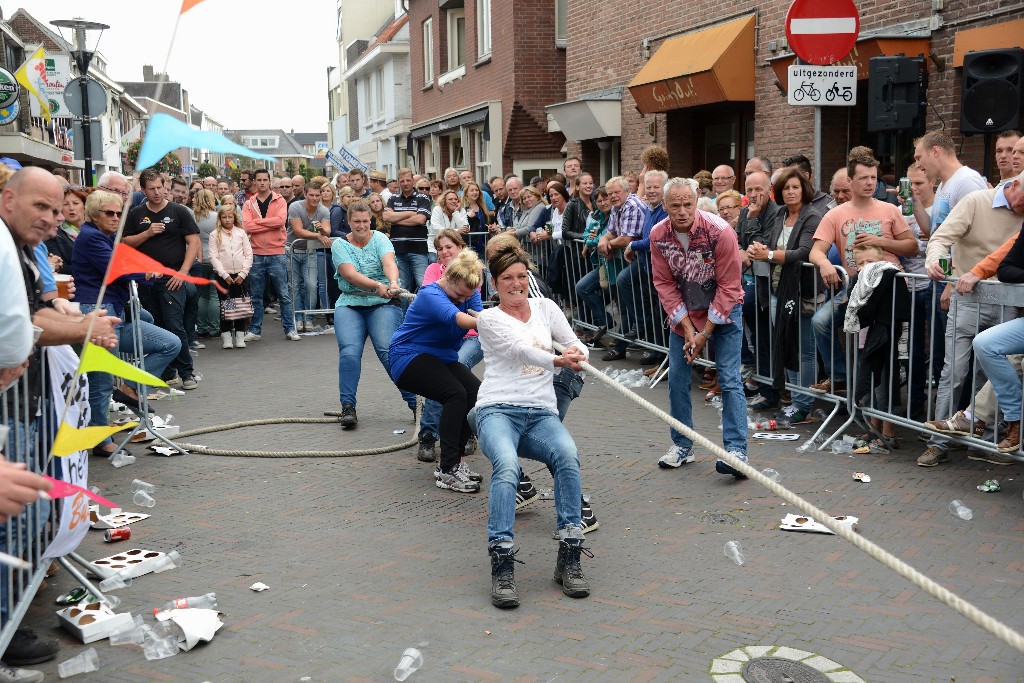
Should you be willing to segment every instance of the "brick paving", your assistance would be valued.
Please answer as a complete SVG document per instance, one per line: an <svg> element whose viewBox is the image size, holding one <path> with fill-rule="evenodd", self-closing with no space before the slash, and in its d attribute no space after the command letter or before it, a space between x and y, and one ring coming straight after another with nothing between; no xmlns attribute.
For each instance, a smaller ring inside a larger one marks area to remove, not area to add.
<svg viewBox="0 0 1024 683"><path fill-rule="evenodd" d="M596 557L583 563L594 590L590 600L567 599L551 579L556 552L553 503L540 500L517 517L518 583L524 604L515 611L499 611L489 604L489 563L485 545L486 495L458 495L433 487L430 465L417 462L413 449L369 457L313 459L231 458L199 455L165 458L134 447L139 462L120 471L94 458L91 479L112 500L130 504L130 481L137 476L157 485L152 518L132 525L131 547L180 551L185 563L177 570L145 577L119 592L124 608L142 614L172 598L216 591L226 624L211 643L169 659L147 663L142 654L99 642L100 670L78 681L388 681L404 647L420 646L426 662L410 681L708 681L712 659L746 645L783 645L820 654L871 681L1018 681L1023 657L835 536L782 532L777 523L791 508L754 484L716 475L708 452L679 470L661 471L654 465L669 445L664 424L590 379L566 420L581 450L584 490L590 494L601 527L587 537ZM914 463L923 445L912 438L892 456L857 456L797 453L794 442L751 443L751 462L780 471L784 484L830 512L859 516L861 532L997 618L1023 630L1024 466L996 467L968 460L960 450L943 466L925 470ZM205 377L196 392L154 404L186 429L271 416L313 416L337 408L337 350L332 334L289 343L270 320L263 339L244 350L225 351L212 339L195 364ZM411 415L367 348L359 397L359 429L348 433L333 425L279 425L194 437L203 445L267 450L342 449L401 443L412 435ZM61 661L85 648L55 625L53 599L71 584L62 571L38 595L25 624L62 639ZM79 551L90 560L111 554L100 533L91 531ZM696 406L697 429L719 441L715 410ZM747 563L736 567L722 552L728 539L742 543ZM945 509L954 497L974 509L974 520L964 523ZM996 475L1004 486L999 494L980 494L974 486ZM550 488L550 478L536 462L524 464L540 488ZM639 391L667 411L668 387ZM872 474L870 485L851 480L855 468ZM479 453L469 462L486 476L490 468ZM36 666L56 680L56 661ZM272 587L261 594L247 589L256 580Z"/></svg>

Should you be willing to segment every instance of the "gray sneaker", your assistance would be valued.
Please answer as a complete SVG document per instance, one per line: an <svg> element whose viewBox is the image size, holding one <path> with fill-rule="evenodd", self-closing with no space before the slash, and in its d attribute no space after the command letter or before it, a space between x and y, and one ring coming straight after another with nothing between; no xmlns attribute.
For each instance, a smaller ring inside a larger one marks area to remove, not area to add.
<svg viewBox="0 0 1024 683"><path fill-rule="evenodd" d="M190 375L182 379L182 384L181 388L185 390L193 390L198 388L198 381L196 377L192 375Z"/></svg>
<svg viewBox="0 0 1024 683"><path fill-rule="evenodd" d="M924 467L932 467L937 466L940 462L944 462L948 460L948 452L936 446L929 446L921 456L917 460L917 465Z"/></svg>
<svg viewBox="0 0 1024 683"><path fill-rule="evenodd" d="M462 459L456 469L464 475L468 480L475 482L481 482L483 479L482 475L471 470Z"/></svg>
<svg viewBox="0 0 1024 683"><path fill-rule="evenodd" d="M44 673L40 671L18 668L10 666L0 661L0 683L41 683L44 679Z"/></svg>
<svg viewBox="0 0 1024 683"><path fill-rule="evenodd" d="M695 457L692 453L692 447L688 448L680 446L673 445L666 454L659 459L658 464L659 468L677 468L684 464L695 462Z"/></svg>
<svg viewBox="0 0 1024 683"><path fill-rule="evenodd" d="M438 488L447 489L457 492L464 493L477 493L481 490L478 482L470 480L458 467L454 468L450 473L444 473L439 466L434 470L435 484Z"/></svg>

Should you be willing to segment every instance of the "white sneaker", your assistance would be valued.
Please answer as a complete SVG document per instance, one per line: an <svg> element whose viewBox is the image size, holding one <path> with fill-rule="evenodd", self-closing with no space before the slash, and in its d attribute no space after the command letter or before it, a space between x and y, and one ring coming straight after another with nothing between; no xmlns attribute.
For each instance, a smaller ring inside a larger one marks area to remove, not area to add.
<svg viewBox="0 0 1024 683"><path fill-rule="evenodd" d="M286 339L290 341L301 341L301 336L297 332L291 331L286 334Z"/></svg>
<svg viewBox="0 0 1024 683"><path fill-rule="evenodd" d="M658 462L659 467L664 468L677 468L684 464L695 462L695 457L692 453L692 447L686 448L674 445Z"/></svg>
<svg viewBox="0 0 1024 683"><path fill-rule="evenodd" d="M250 332L246 332L243 339L246 342L256 341L260 341L262 337L258 334Z"/></svg>
<svg viewBox="0 0 1024 683"><path fill-rule="evenodd" d="M222 349L229 349L233 348L233 342L232 335L229 331L221 334L222 342Z"/></svg>
<svg viewBox="0 0 1024 683"><path fill-rule="evenodd" d="M41 683L44 679L44 673L40 671L19 668L10 666L0 661L0 683Z"/></svg>
<svg viewBox="0 0 1024 683"><path fill-rule="evenodd" d="M234 339L235 337L234 346L236 348L245 348L246 346L245 341L246 333L240 332L235 332Z"/></svg>

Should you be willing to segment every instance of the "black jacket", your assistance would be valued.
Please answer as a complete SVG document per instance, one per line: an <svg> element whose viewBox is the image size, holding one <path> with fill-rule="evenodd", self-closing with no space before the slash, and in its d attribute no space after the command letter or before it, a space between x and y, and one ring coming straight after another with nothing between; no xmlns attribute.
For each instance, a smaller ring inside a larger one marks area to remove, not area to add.
<svg viewBox="0 0 1024 683"><path fill-rule="evenodd" d="M749 207L744 207L741 211L736 227L736 231L740 249L744 250L754 242L758 242L767 246L770 242L770 235L777 215L785 209L769 199L763 211L754 218L749 218ZM763 310L767 308L769 302L768 281L766 277L758 276L757 289L757 304L759 309ZM754 266L744 272L744 276L748 277L752 275Z"/></svg>
<svg viewBox="0 0 1024 683"><path fill-rule="evenodd" d="M61 268L56 271L57 274L71 274L71 268L72 254L74 243L74 239L60 226L55 237L45 242L47 249L50 254L59 256L63 262Z"/></svg>
<svg viewBox="0 0 1024 683"><path fill-rule="evenodd" d="M1022 230L1008 253L998 267L997 274L999 281L1007 283L1019 283L1024 282L1024 230Z"/></svg>
<svg viewBox="0 0 1024 683"><path fill-rule="evenodd" d="M866 394L865 380L871 372L877 378L885 377L891 363L896 363L896 342L902 334L902 323L910 322L911 296L904 279L895 277L898 271L891 269L884 272L881 280L866 303L856 313L862 327L870 326L864 347L860 353L861 362L858 371L859 376L855 396L859 399ZM898 390L899 373L895 372L889 379L892 383L891 392Z"/></svg>
<svg viewBox="0 0 1024 683"><path fill-rule="evenodd" d="M800 347L795 341L800 339L799 328L801 312L801 298L811 299L816 291L824 291L824 286L816 274L816 269L801 265L806 262L813 244L813 236L821 219L821 214L809 205L803 205L786 245L784 264L772 266L772 270L781 269L778 288L775 293L777 298L776 322L772 341L774 353L772 361L773 385L777 390L785 387L785 369L800 370ZM788 211L783 207L777 214L766 245L774 251L783 230Z"/></svg>

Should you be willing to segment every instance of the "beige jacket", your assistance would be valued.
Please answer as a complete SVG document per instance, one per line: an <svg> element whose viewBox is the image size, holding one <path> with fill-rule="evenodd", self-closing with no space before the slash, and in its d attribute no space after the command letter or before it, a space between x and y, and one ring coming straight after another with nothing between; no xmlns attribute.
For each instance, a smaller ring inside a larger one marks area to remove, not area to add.
<svg viewBox="0 0 1024 683"><path fill-rule="evenodd" d="M222 279L234 274L238 274L245 278L252 266L253 260L253 253L247 233L239 227L235 227L229 232L215 230L209 237L209 252L210 262L214 270Z"/></svg>
<svg viewBox="0 0 1024 683"><path fill-rule="evenodd" d="M926 266L937 264L939 259L952 248L953 277L958 277L970 271L988 256L997 250L1010 238L1020 232L1023 218L1006 207L992 208L997 193L1002 194L1002 189L991 189L972 192L959 201L929 240L926 253Z"/></svg>

